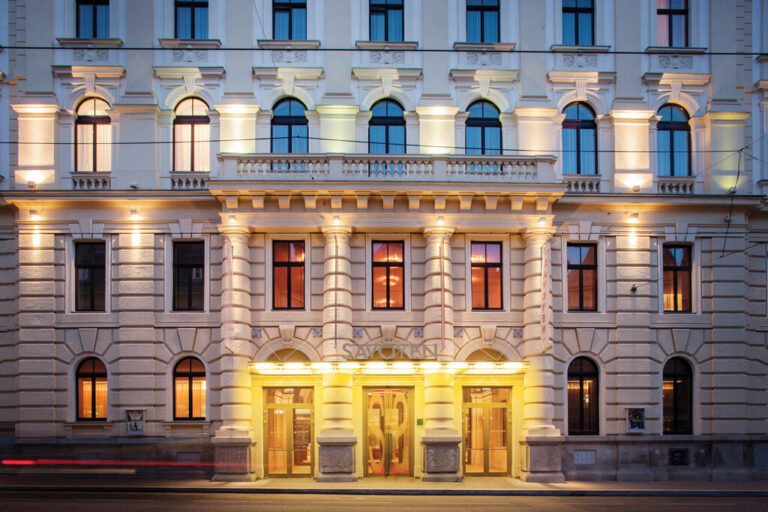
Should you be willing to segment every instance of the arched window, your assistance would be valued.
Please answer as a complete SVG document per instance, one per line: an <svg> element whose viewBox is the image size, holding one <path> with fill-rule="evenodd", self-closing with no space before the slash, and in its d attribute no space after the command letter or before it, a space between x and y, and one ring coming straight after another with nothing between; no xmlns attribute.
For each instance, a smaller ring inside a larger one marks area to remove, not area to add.
<svg viewBox="0 0 768 512"><path fill-rule="evenodd" d="M465 152L469 155L497 155L501 154L502 147L501 134L501 124L499 118L499 112L494 105L487 101L478 101L469 106L465 131L466 145Z"/></svg>
<svg viewBox="0 0 768 512"><path fill-rule="evenodd" d="M206 402L206 377L205 368L199 359L192 357L186 357L177 363L173 373L174 387L174 419L191 420L205 420Z"/></svg>
<svg viewBox="0 0 768 512"><path fill-rule="evenodd" d="M107 372L104 363L97 358L89 357L82 361L77 368L76 377L77 392L76 397L77 420L107 420Z"/></svg>
<svg viewBox="0 0 768 512"><path fill-rule="evenodd" d="M676 105L665 105L658 112L660 119L657 124L657 138L658 176L691 176L691 147L689 118L685 110Z"/></svg>
<svg viewBox="0 0 768 512"><path fill-rule="evenodd" d="M111 135L110 118L107 113L109 106L105 101L97 98L88 98L77 107L77 116L75 120L75 141L76 145L75 160L75 171L82 172L102 171L107 172L111 170Z"/></svg>
<svg viewBox="0 0 768 512"><path fill-rule="evenodd" d="M207 114L208 107L205 102L197 98L187 98L179 103L175 110L174 129L174 171L210 171L210 120Z"/></svg>
<svg viewBox="0 0 768 512"><path fill-rule="evenodd" d="M598 417L599 405L599 378L598 369L595 363L587 357L578 357L572 361L568 369L568 435L599 435Z"/></svg>
<svg viewBox="0 0 768 512"><path fill-rule="evenodd" d="M406 151L405 122L403 108L396 102L392 100L386 99L380 101L373 105L372 110L372 116L369 122L369 153L374 154L404 154Z"/></svg>
<svg viewBox="0 0 768 512"><path fill-rule="evenodd" d="M663 371L663 434L692 434L693 373L691 366L684 358L674 357L665 364Z"/></svg>
<svg viewBox="0 0 768 512"><path fill-rule="evenodd" d="M564 110L565 118L562 127L562 148L563 174L597 175L597 132L594 112L587 104L579 102L568 105Z"/></svg>
<svg viewBox="0 0 768 512"><path fill-rule="evenodd" d="M305 106L296 99L284 99L274 107L271 125L271 153L308 153L308 123Z"/></svg>

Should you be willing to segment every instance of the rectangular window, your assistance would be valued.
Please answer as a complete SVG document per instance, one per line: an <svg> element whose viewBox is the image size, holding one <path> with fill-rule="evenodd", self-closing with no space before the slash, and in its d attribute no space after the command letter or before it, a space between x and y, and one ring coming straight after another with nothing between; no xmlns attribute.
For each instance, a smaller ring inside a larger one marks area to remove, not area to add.
<svg viewBox="0 0 768 512"><path fill-rule="evenodd" d="M370 41L376 41L401 42L404 40L403 19L403 0L370 0L369 5L370 35Z"/></svg>
<svg viewBox="0 0 768 512"><path fill-rule="evenodd" d="M109 0L76 0L76 7L77 29L76 34L77 38L88 39L104 39L109 37Z"/></svg>
<svg viewBox="0 0 768 512"><path fill-rule="evenodd" d="M686 245L676 245L664 244L663 249L663 303L665 312L692 312L692 272L691 247Z"/></svg>
<svg viewBox="0 0 768 512"><path fill-rule="evenodd" d="M404 241L397 242L373 241L372 246L372 289L373 309L404 309Z"/></svg>
<svg viewBox="0 0 768 512"><path fill-rule="evenodd" d="M199 40L208 38L208 0L175 0L175 37L178 39Z"/></svg>
<svg viewBox="0 0 768 512"><path fill-rule="evenodd" d="M472 304L473 310L502 310L502 262L501 258L502 248L501 242L471 242L471 270Z"/></svg>
<svg viewBox="0 0 768 512"><path fill-rule="evenodd" d="M658 46L669 47L688 47L688 11L687 0L657 0L657 42Z"/></svg>
<svg viewBox="0 0 768 512"><path fill-rule="evenodd" d="M105 311L106 246L105 242L77 242L75 246L75 311Z"/></svg>
<svg viewBox="0 0 768 512"><path fill-rule="evenodd" d="M273 39L278 40L306 40L306 15L307 9L306 4L306 0L273 0Z"/></svg>
<svg viewBox="0 0 768 512"><path fill-rule="evenodd" d="M593 244L569 244L567 246L567 270L568 304L568 311L597 311L597 246Z"/></svg>
<svg viewBox="0 0 768 512"><path fill-rule="evenodd" d="M273 309L304 309L305 305L305 245L303 241L274 241L273 246Z"/></svg>
<svg viewBox="0 0 768 512"><path fill-rule="evenodd" d="M499 27L500 11L499 6L499 0L467 0L466 8L467 32L467 41L473 43L498 43L500 30Z"/></svg>
<svg viewBox="0 0 768 512"><path fill-rule="evenodd" d="M590 46L594 44L594 9L593 0L563 0L562 9L563 44L567 45Z"/></svg>
<svg viewBox="0 0 768 512"><path fill-rule="evenodd" d="M204 242L200 241L193 242L173 242L173 311L204 311Z"/></svg>

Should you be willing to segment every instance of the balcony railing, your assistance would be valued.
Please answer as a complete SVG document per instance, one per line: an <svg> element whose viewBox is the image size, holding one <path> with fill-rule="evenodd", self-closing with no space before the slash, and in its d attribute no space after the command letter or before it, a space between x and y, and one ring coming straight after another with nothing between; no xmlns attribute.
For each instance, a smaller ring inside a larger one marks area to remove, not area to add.
<svg viewBox="0 0 768 512"><path fill-rule="evenodd" d="M72 190L107 190L111 189L111 173L107 172L80 172L71 174Z"/></svg>
<svg viewBox="0 0 768 512"><path fill-rule="evenodd" d="M695 176L685 176L683 177L657 177L657 182L658 192L662 194L667 194L686 195L694 193L695 181Z"/></svg>
<svg viewBox="0 0 768 512"><path fill-rule="evenodd" d="M553 183L552 168L556 158L547 156L394 155L340 154L248 154L219 154L220 170L216 179L225 180L303 181L308 180L333 181L363 181L368 180L391 181L533 183Z"/></svg>
<svg viewBox="0 0 768 512"><path fill-rule="evenodd" d="M600 181L601 177L598 175L564 175L563 179L567 186L567 192L580 193L600 193Z"/></svg>

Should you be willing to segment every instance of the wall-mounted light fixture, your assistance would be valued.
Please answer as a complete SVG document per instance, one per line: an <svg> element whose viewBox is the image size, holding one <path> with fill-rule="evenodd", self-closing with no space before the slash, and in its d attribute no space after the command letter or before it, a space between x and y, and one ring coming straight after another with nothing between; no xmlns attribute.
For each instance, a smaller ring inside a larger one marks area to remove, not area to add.
<svg viewBox="0 0 768 512"><path fill-rule="evenodd" d="M132 220L137 220L140 218L138 210L134 209L131 209L129 212L129 218Z"/></svg>
<svg viewBox="0 0 768 512"><path fill-rule="evenodd" d="M30 209L29 212L29 216L30 220L36 221L41 220L41 216L39 211L35 209Z"/></svg>

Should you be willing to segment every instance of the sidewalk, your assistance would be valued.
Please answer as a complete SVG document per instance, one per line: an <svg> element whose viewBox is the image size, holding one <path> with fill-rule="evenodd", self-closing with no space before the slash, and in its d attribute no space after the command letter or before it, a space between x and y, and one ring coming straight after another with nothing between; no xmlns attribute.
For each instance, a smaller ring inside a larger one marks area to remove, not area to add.
<svg viewBox="0 0 768 512"><path fill-rule="evenodd" d="M236 482L214 482L207 480L172 480L102 477L34 475L7 475L0 475L0 491L16 491L39 492L46 491L174 493L294 494L414 495L562 496L698 496L721 497L768 497L768 481L722 482L697 482L675 481L643 482L597 482L527 483L510 477L467 477L461 482L442 483L426 482L413 478L367 478L355 482L333 483L321 483L309 478L271 478L248 483Z"/></svg>

